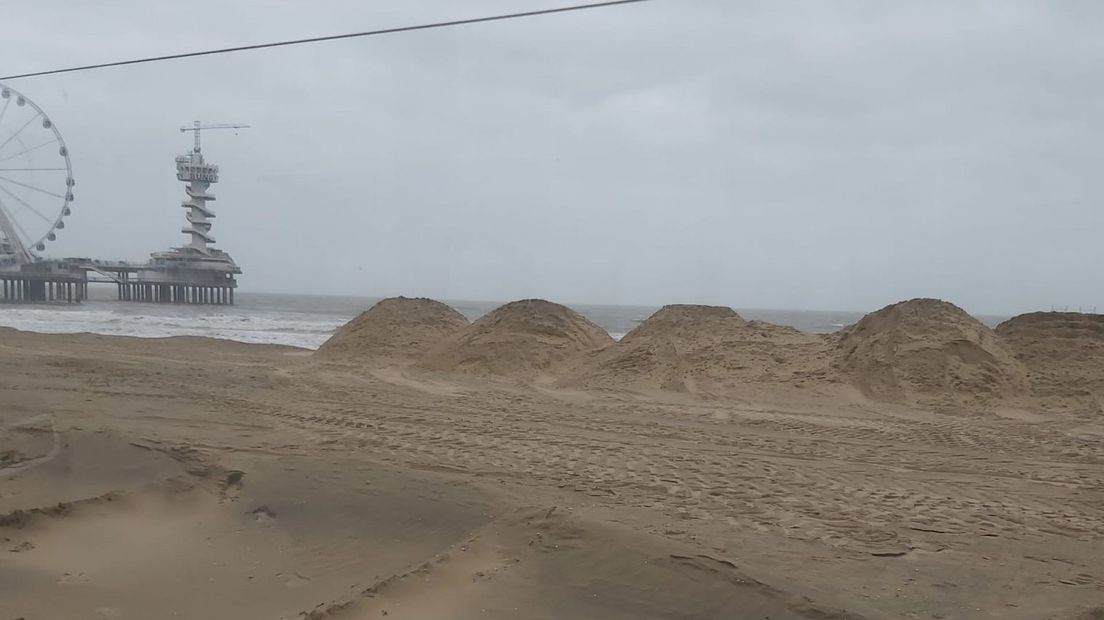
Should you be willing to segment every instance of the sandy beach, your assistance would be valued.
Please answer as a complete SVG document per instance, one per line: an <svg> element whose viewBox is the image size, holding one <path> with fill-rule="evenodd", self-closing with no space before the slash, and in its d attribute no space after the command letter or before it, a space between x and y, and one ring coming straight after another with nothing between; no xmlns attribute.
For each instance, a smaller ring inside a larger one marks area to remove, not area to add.
<svg viewBox="0 0 1104 620"><path fill-rule="evenodd" d="M436 301L387 300L355 321L319 351L195 338L147 339L0 331L0 618L589 618L929 618L1090 619L1104 615L1104 421L1100 409L1100 322L1089 315L1026 314L991 331L950 304L920 299L885 308L837 334L819 336L741 318L729 309L670 305L618 342L563 305L531 300L506 305L471 324Z"/></svg>

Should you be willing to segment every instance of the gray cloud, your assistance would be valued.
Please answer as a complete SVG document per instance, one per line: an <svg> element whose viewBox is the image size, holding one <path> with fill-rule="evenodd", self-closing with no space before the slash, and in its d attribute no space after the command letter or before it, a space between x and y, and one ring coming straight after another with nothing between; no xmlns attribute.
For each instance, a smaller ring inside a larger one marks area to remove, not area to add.
<svg viewBox="0 0 1104 620"><path fill-rule="evenodd" d="M1101 155L1104 43L1099 36L1104 10L1096 3L960 2L879 5L657 0L649 5L12 82L50 112L71 146L79 186L77 209L53 253L137 258L181 241L180 191L171 160L189 144L174 128L195 118L251 122L254 130L209 135L207 154L223 167L214 234L243 266L246 290L507 299L533 295L574 302L652 303L696 301L751 307L870 309L910 296L942 296L979 313L1008 313L1060 305L1101 306ZM552 2L261 2L165 4L121 0L88 7L58 1L7 7L8 69L13 71L556 5Z"/></svg>

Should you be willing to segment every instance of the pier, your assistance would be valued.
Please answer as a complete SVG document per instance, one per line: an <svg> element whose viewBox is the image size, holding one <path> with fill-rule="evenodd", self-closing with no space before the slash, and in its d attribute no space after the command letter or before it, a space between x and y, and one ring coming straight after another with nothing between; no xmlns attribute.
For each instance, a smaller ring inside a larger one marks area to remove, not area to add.
<svg viewBox="0 0 1104 620"><path fill-rule="evenodd" d="M58 145L59 165L47 167L18 163L5 170L50 175L43 186L4 178L12 187L0 187L0 303L58 303L77 304L87 300L90 285L115 286L117 301L176 304L233 305L240 268L228 253L214 246L215 240L211 233L215 213L210 204L216 198L209 188L219 181L219 166L206 161L201 149L201 131L212 129L241 129L249 125L225 124L203 125L198 121L179 130L194 133L194 146L190 151L175 158L177 179L184 184L185 199L178 204L185 210L186 225L180 230L188 237L185 245L154 253L144 262L116 261L77 257L54 259L41 256L47 244L56 240L57 232L65 228L64 218L71 214L74 182L68 151L56 127L33 102L12 89L0 85L0 101L16 101L16 108L29 108L36 114L16 129L39 128ZM60 209L53 220L43 214L44 206L32 202L37 195L60 201ZM33 220L26 220L28 213L46 221L50 228L27 234Z"/></svg>
<svg viewBox="0 0 1104 620"><path fill-rule="evenodd" d="M17 302L34 303L58 302L63 303L79 303L87 298L88 281L84 271L74 265L68 263L51 261L21 265L19 269L10 269L0 270L0 301L11 303Z"/></svg>
<svg viewBox="0 0 1104 620"><path fill-rule="evenodd" d="M241 270L227 269L227 263L217 259L212 261L192 260L171 251L157 254L147 263L96 260L85 258L70 258L59 260L43 260L0 270L0 303L80 303L87 300L89 285L114 285L117 301L180 304L233 305L237 283L234 275Z"/></svg>

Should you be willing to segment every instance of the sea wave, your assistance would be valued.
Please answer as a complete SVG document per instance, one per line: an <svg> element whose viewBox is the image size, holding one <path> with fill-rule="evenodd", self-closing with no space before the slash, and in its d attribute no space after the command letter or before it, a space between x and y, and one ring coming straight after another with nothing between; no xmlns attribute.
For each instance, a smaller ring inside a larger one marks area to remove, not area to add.
<svg viewBox="0 0 1104 620"><path fill-rule="evenodd" d="M118 304L106 302L92 302L76 308L49 306L0 306L0 325L41 333L91 333L152 338L187 335L211 337L250 343L281 344L315 349L346 321L347 317L268 310L253 314L249 309L227 308L208 309L198 313L194 308L170 307L145 304Z"/></svg>

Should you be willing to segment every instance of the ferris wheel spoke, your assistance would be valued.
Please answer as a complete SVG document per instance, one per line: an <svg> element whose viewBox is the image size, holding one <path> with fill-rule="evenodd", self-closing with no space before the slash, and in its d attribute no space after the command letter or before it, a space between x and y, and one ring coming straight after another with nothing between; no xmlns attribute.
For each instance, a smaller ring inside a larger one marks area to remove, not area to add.
<svg viewBox="0 0 1104 620"><path fill-rule="evenodd" d="M0 123L3 119L11 103L11 98L5 99L5 103L2 109L0 109Z"/></svg>
<svg viewBox="0 0 1104 620"><path fill-rule="evenodd" d="M17 234L22 234L23 239L19 240L23 246L28 247L33 243L32 238L21 225L17 219L13 217L11 211L6 207L2 201L0 201L0 208L8 215L7 220L13 225L16 230Z"/></svg>
<svg viewBox="0 0 1104 620"><path fill-rule="evenodd" d="M0 192L2 192L36 215L47 223L53 226L54 221L44 215L27 202L4 187L0 185Z"/></svg>
<svg viewBox="0 0 1104 620"><path fill-rule="evenodd" d="M49 145L52 144L57 143L57 139L55 136L54 138L46 142L40 144L36 146L25 149L17 153L0 158L0 162L11 160Z"/></svg>
<svg viewBox="0 0 1104 620"><path fill-rule="evenodd" d="M19 172L42 171L64 171L68 169L61 167L40 167L38 168L0 168L0 171L7 172Z"/></svg>
<svg viewBox="0 0 1104 620"><path fill-rule="evenodd" d="M41 115L37 111L36 114L29 119L17 131L6 140L2 143L0 143L0 152L11 142L15 139L35 120Z"/></svg>
<svg viewBox="0 0 1104 620"><path fill-rule="evenodd" d="M14 180L4 176L0 176L0 181L4 181L16 185L35 191L58 198L65 199L64 195L53 192L25 183Z"/></svg>

